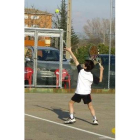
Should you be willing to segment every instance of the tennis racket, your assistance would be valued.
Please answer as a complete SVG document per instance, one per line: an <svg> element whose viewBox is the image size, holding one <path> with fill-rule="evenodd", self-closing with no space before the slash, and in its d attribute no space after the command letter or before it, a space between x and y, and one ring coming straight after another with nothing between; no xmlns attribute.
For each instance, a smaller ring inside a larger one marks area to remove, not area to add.
<svg viewBox="0 0 140 140"><path fill-rule="evenodd" d="M95 46L91 46L89 49L89 55L91 60L95 62L93 63L98 63L101 68L101 58L99 56L99 49Z"/></svg>

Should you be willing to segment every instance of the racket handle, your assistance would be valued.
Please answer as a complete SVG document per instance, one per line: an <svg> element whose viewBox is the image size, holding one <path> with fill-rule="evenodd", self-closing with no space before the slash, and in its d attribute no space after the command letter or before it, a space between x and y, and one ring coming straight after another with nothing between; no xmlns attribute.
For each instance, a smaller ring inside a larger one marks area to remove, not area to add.
<svg viewBox="0 0 140 140"><path fill-rule="evenodd" d="M99 62L98 62L100 67L101 67L101 63Z"/></svg>

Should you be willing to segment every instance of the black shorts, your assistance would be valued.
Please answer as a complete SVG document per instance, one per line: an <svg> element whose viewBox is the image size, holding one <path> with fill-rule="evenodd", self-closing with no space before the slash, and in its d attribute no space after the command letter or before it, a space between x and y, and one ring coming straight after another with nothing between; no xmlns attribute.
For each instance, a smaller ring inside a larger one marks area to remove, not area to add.
<svg viewBox="0 0 140 140"><path fill-rule="evenodd" d="M91 102L92 101L91 96L90 94L86 95L82 95L78 94L75 93L73 97L72 96L71 100L78 103L82 101L80 100L83 99L84 104L87 104Z"/></svg>

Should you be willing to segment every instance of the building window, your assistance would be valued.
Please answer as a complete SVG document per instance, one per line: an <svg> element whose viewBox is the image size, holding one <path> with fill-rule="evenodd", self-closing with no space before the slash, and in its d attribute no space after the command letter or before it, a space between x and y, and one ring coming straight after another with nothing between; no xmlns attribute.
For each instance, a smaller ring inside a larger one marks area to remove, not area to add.
<svg viewBox="0 0 140 140"><path fill-rule="evenodd" d="M24 15L24 19L28 19L28 15Z"/></svg>
<svg viewBox="0 0 140 140"><path fill-rule="evenodd" d="M33 25L30 27L40 27L37 25Z"/></svg>
<svg viewBox="0 0 140 140"><path fill-rule="evenodd" d="M32 19L39 19L39 16L32 15L31 18Z"/></svg>

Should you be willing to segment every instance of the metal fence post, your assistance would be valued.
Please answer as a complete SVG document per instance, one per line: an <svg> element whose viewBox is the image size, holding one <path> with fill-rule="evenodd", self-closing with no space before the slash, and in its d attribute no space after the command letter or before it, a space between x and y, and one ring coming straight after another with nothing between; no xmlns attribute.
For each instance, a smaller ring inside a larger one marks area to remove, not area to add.
<svg viewBox="0 0 140 140"><path fill-rule="evenodd" d="M112 34L111 36L112 30L112 0L110 0L110 36L109 49L109 59L108 72L108 90L110 87L110 64L111 60L110 62L111 58L111 44Z"/></svg>

